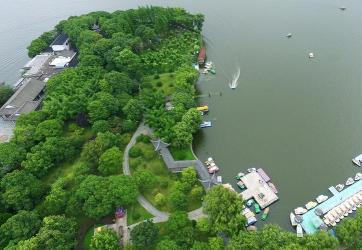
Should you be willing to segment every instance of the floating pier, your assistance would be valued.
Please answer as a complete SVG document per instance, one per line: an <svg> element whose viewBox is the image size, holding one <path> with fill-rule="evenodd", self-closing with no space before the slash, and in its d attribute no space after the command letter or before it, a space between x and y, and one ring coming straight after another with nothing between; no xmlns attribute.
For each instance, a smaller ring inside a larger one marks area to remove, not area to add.
<svg viewBox="0 0 362 250"><path fill-rule="evenodd" d="M303 216L302 214L303 220L301 224L304 230L308 234L312 234L319 230L319 227L324 224L323 220L316 214L315 210L322 211L321 217L331 210L338 206L356 194L362 191L362 181L360 180L347 187L339 193L334 187L330 187L329 189L333 196L327 200L307 212Z"/></svg>
<svg viewBox="0 0 362 250"><path fill-rule="evenodd" d="M242 177L241 180L243 182L247 189L244 191L240 193L240 194L244 200L248 200L252 198L259 204L262 209L263 209L278 200L278 196L274 193L272 189L268 184L262 177L258 172L252 172Z"/></svg>

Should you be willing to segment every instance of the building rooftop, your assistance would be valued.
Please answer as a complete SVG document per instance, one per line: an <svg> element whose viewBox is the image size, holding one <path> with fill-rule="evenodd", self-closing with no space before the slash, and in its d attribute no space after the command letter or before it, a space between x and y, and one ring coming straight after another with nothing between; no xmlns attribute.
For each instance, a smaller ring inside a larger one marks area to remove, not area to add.
<svg viewBox="0 0 362 250"><path fill-rule="evenodd" d="M28 113L36 109L39 104L39 97L45 86L44 82L34 79L27 79L16 91L9 99L0 109L0 116L2 116L6 119L15 120L18 115L22 113Z"/></svg>
<svg viewBox="0 0 362 250"><path fill-rule="evenodd" d="M65 34L61 34L57 36L50 46L57 45L64 45L62 44L66 43L67 40L69 40L68 36Z"/></svg>
<svg viewBox="0 0 362 250"><path fill-rule="evenodd" d="M278 198L278 197L269 186L268 183L263 180L259 173L255 172L250 172L252 173L247 174L241 178L242 183L243 182L247 189L239 194L245 199L243 200L248 200L252 198L259 204L262 209L270 205L279 199Z"/></svg>

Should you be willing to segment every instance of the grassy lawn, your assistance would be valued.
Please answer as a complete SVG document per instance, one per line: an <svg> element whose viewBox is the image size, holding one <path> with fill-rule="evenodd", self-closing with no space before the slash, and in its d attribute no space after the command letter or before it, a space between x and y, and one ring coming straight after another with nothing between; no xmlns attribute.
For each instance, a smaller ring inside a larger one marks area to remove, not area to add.
<svg viewBox="0 0 362 250"><path fill-rule="evenodd" d="M136 171L148 170L156 176L157 180L155 185L153 189L145 192L143 194L148 201L160 210L170 212L171 210L171 205L167 198L168 198L173 186L177 182L175 181L180 181L180 174L175 174L170 172L167 168L163 161L161 156L156 152L155 152L153 147L150 143L138 142L135 146L141 150L141 156L133 158L130 155L130 167L132 174ZM200 207L201 207L202 203L200 200L193 200L189 194L188 205L188 211L191 211ZM159 192L166 197L166 204L161 207L156 205L155 197ZM196 184L201 186L201 183Z"/></svg>
<svg viewBox="0 0 362 250"><path fill-rule="evenodd" d="M161 89L167 96L172 94L173 92L174 94L174 86L173 82L175 78L175 73L164 73L157 75L160 77L157 79L154 78L158 78L154 75L145 77L144 80L151 83L153 87L158 88L156 89Z"/></svg>
<svg viewBox="0 0 362 250"><path fill-rule="evenodd" d="M130 225L134 224L141 221L152 218L153 216L149 213L137 202L134 205L127 207L127 224Z"/></svg>
<svg viewBox="0 0 362 250"><path fill-rule="evenodd" d="M182 149L181 149L170 147L170 151L172 155L175 160L195 160L195 159L192 152L190 147Z"/></svg>

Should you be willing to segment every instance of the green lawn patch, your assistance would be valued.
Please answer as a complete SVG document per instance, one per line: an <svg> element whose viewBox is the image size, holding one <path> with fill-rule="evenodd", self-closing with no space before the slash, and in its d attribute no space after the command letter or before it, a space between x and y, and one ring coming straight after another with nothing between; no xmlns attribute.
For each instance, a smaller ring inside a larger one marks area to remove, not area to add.
<svg viewBox="0 0 362 250"><path fill-rule="evenodd" d="M130 225L134 224L141 221L148 219L153 218L153 215L149 213L137 202L135 204L128 207L127 208L127 224Z"/></svg>
<svg viewBox="0 0 362 250"><path fill-rule="evenodd" d="M156 183L152 190L148 190L142 193L148 201L153 205L162 211L171 212L171 205L168 198L172 189L176 182L181 180L180 174L176 174L169 171L164 163L162 157L158 153L154 151L154 147L150 143L138 142L130 152L130 168L132 174L138 171L149 171L154 175L156 179ZM189 193L188 206L188 212L198 208L202 206L202 201L192 199ZM166 198L166 202L162 206L157 204L155 198L157 194L162 194ZM198 182L197 185L201 186L201 183Z"/></svg>
<svg viewBox="0 0 362 250"><path fill-rule="evenodd" d="M162 74L157 74L145 77L144 80L145 82L149 82L155 88L159 89L164 92L167 96L172 95L173 92L174 94L174 87L175 73L164 73Z"/></svg>
<svg viewBox="0 0 362 250"><path fill-rule="evenodd" d="M192 152L190 147L182 149L174 148L175 147L171 147L169 148L172 155L175 160L195 160L195 158Z"/></svg>

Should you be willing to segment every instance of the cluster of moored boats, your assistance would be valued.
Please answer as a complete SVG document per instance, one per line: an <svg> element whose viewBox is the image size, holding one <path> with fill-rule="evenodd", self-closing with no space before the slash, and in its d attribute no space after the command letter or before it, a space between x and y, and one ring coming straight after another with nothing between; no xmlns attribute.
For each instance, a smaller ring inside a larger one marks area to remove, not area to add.
<svg viewBox="0 0 362 250"><path fill-rule="evenodd" d="M245 217L247 220L246 226L250 226L256 223L257 221L256 214L260 214L262 210L261 209L259 205L254 199L251 199L246 202L246 206L243 207L242 213ZM265 221L267 218L269 214L270 209L268 207L264 209L262 214L261 216L261 220Z"/></svg>
<svg viewBox="0 0 362 250"><path fill-rule="evenodd" d="M216 72L213 65L213 62L210 61L205 63L203 68L202 73L205 74L211 73L212 74L216 74Z"/></svg>
<svg viewBox="0 0 362 250"><path fill-rule="evenodd" d="M202 116L207 115L209 111L209 107L206 105L202 105L204 106L200 106L196 108L197 110L198 111L199 111ZM210 121L204 121L200 124L200 128L205 128L212 127L212 122Z"/></svg>
<svg viewBox="0 0 362 250"><path fill-rule="evenodd" d="M220 170L218 166L215 163L213 159L214 158L209 157L205 163L208 169L209 174L213 174L219 171Z"/></svg>

